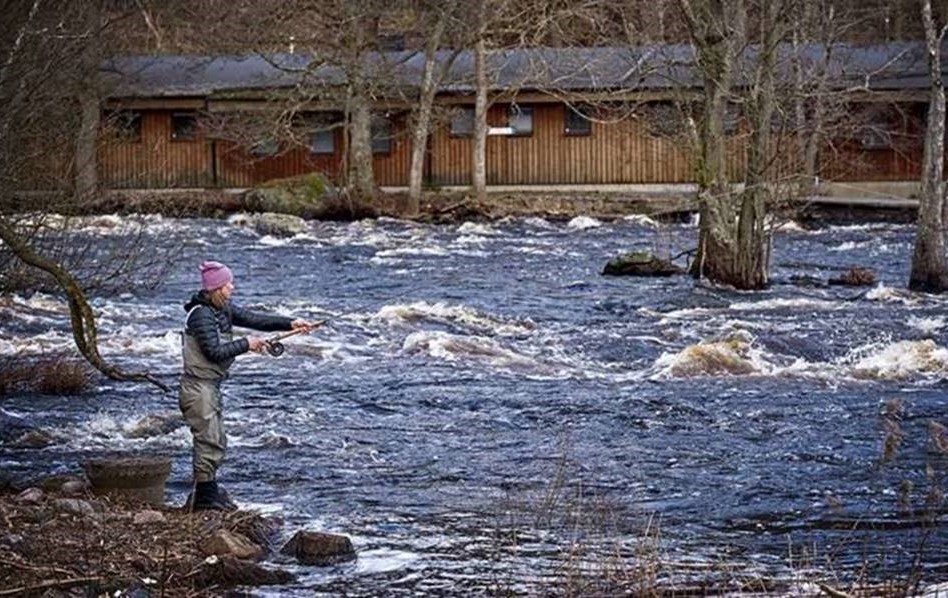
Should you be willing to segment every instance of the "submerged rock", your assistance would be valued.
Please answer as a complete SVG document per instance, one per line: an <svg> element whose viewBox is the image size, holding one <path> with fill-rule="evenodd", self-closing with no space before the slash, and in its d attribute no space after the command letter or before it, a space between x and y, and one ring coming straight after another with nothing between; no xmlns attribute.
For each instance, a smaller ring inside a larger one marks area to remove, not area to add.
<svg viewBox="0 0 948 598"><path fill-rule="evenodd" d="M876 274L872 269L863 267L853 267L848 270L838 277L832 278L828 281L830 285L855 286L870 286L876 284Z"/></svg>
<svg viewBox="0 0 948 598"><path fill-rule="evenodd" d="M291 573L281 569L268 569L252 561L244 560L229 556L219 557L213 556L206 559L199 570L194 575L197 586L209 588L216 586L226 587L280 585L294 582L297 578Z"/></svg>
<svg viewBox="0 0 948 598"><path fill-rule="evenodd" d="M180 412L169 412L148 415L142 418L132 426L125 431L125 435L129 438L147 438L164 435L172 432L186 425L186 422Z"/></svg>
<svg viewBox="0 0 948 598"><path fill-rule="evenodd" d="M265 213L255 215L251 221L252 226L260 235L268 235L276 237L292 237L296 235L304 233L307 229L307 224L302 218L293 215L274 213Z"/></svg>
<svg viewBox="0 0 948 598"><path fill-rule="evenodd" d="M610 260L604 268L602 274L607 275L652 276L658 277L682 274L686 271L668 260L662 259L647 251L639 251L626 254Z"/></svg>
<svg viewBox="0 0 948 598"><path fill-rule="evenodd" d="M260 560L264 557L264 548L253 543L243 534L225 529L219 529L201 542L200 547L203 553L207 555L230 556L240 559Z"/></svg>
<svg viewBox="0 0 948 598"><path fill-rule="evenodd" d="M346 536L319 532L303 531L298 531L288 543L281 549L281 553L295 557L301 564L322 566L330 565L355 559L356 554L350 539Z"/></svg>

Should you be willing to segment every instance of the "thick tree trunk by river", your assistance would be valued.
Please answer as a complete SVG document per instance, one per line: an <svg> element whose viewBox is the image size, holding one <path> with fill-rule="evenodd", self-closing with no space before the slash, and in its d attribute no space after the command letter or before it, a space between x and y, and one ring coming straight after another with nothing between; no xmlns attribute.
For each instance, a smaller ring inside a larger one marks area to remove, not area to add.
<svg viewBox="0 0 948 598"><path fill-rule="evenodd" d="M374 196L375 186L371 134L371 111L369 102L359 84L355 84L351 95L349 153L349 182L350 190L354 198L360 201L370 199Z"/></svg>
<svg viewBox="0 0 948 598"><path fill-rule="evenodd" d="M486 53L485 42L482 34L475 44L474 55L475 65L476 90L474 124L474 138L472 155L473 165L472 185L478 201L484 201L486 197L486 157L487 123L486 117L488 98L487 100Z"/></svg>
<svg viewBox="0 0 948 598"><path fill-rule="evenodd" d="M920 186L921 190L917 229L909 285L909 289L930 292L942 292L948 289L948 264L946 264L944 231L945 185L943 178L944 164L944 144L946 120L946 99L941 73L941 54L940 50L942 35L938 34L930 0L921 0L925 28L931 87Z"/></svg>

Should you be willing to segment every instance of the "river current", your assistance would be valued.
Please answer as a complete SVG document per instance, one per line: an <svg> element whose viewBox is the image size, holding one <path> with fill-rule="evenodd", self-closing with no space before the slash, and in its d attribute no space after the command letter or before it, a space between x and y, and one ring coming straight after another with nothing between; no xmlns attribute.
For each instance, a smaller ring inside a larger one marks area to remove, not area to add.
<svg viewBox="0 0 948 598"><path fill-rule="evenodd" d="M946 423L946 298L904 291L914 235L912 226L881 224L802 229L790 223L775 234L771 288L754 294L700 285L689 277L630 279L599 274L607 259L638 248L673 254L695 246L695 224L658 225L642 217L603 223L586 217L562 223L536 219L434 226L391 220L308 224L308 231L288 239L262 236L236 218L229 221L102 217L85 220L84 233L104 244L142 224L150 244L185 247L163 285L95 299L102 354L129 369L146 369L173 383L180 366L179 332L202 258L228 263L236 273L236 301L248 307L329 322L310 337L288 339L284 356L242 355L225 385L225 418L230 446L219 479L241 506L282 516L286 535L301 528L348 534L356 546L358 561L330 568L297 567L299 586L257 593L380 595L425 594L568 593L571 588L634 588L636 583L686 587L745 588L760 580L777 580L779 592L807 594L807 582L827 574L841 580L903 581L917 573L927 584L948 577L948 542L937 498L948 460L929 440L930 421ZM95 392L77 397L7 396L0 408L45 430L56 442L43 450L0 445L3 470L22 477L78 471L81 460L102 455L151 453L173 457L167 502L181 504L189 485L189 434L185 428L141 430L143 418L174 420L178 401L150 385L101 380ZM0 355L48 352L71 347L64 301L49 294L18 295L0 305ZM800 283L801 276L824 280L855 264L875 269L879 281L869 289Z"/></svg>

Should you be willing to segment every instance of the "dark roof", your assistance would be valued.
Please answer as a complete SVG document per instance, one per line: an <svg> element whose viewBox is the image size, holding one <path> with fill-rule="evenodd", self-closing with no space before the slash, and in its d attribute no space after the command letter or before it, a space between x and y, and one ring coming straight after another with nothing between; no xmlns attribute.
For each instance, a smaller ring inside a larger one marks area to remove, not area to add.
<svg viewBox="0 0 948 598"><path fill-rule="evenodd" d="M650 46L576 48L537 48L491 51L486 58L490 84L493 89L599 90L692 88L700 85L701 80L694 66L694 52L690 45L656 45ZM270 56L142 56L113 58L103 64L102 75L112 97L202 97L242 90L269 90L299 86L338 86L346 81L343 69L305 54L278 54ZM863 87L876 90L925 89L929 85L924 47L918 43L905 42L870 46L837 45L829 47L829 68L836 88ZM424 62L422 53L403 52L372 54L365 60L368 67L381 74L384 82L401 86L417 86ZM440 89L445 92L473 92L474 63L472 51L457 53L447 78ZM795 54L806 68L815 68L827 51L827 46L807 45L794 50L786 45L781 47L781 64L785 76L789 76L788 57ZM741 73L751 76L758 49L750 48L743 57ZM943 78L948 82L948 46L946 42L943 63ZM437 57L445 62L452 53L442 50Z"/></svg>

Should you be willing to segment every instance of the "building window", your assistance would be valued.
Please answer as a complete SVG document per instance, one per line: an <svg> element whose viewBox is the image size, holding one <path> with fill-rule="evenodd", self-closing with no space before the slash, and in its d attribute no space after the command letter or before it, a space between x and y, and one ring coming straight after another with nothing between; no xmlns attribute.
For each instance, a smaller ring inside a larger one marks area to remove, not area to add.
<svg viewBox="0 0 948 598"><path fill-rule="evenodd" d="M589 136L592 132L592 121L589 119L590 109L587 105L565 105L564 130L564 134L568 136Z"/></svg>
<svg viewBox="0 0 948 598"><path fill-rule="evenodd" d="M335 153L335 136L334 131L330 129L317 131L312 134L310 138L310 143L309 147L312 154L327 155L331 155Z"/></svg>
<svg viewBox="0 0 948 598"><path fill-rule="evenodd" d="M280 148L279 143L276 139L268 138L259 141L253 144L250 149L250 153L253 157L258 158L272 157L278 154Z"/></svg>
<svg viewBox="0 0 948 598"><path fill-rule="evenodd" d="M385 117L377 117L373 119L371 129L371 142L373 154L387 154L392 152L392 125L390 120Z"/></svg>
<svg viewBox="0 0 948 598"><path fill-rule="evenodd" d="M142 125L142 116L141 112L132 110L120 110L107 113L105 118L106 126L116 139L124 142L133 143L137 143L141 142Z"/></svg>
<svg viewBox="0 0 948 598"><path fill-rule="evenodd" d="M513 136L531 136L533 133L533 108L528 106L511 105L508 114L508 125L513 131Z"/></svg>
<svg viewBox="0 0 948 598"><path fill-rule="evenodd" d="M457 108L450 121L450 135L457 137L471 137L474 131L475 117L475 112L473 108Z"/></svg>
<svg viewBox="0 0 948 598"><path fill-rule="evenodd" d="M196 112L174 112L171 116L171 139L177 141L192 140L197 138L198 129Z"/></svg>

